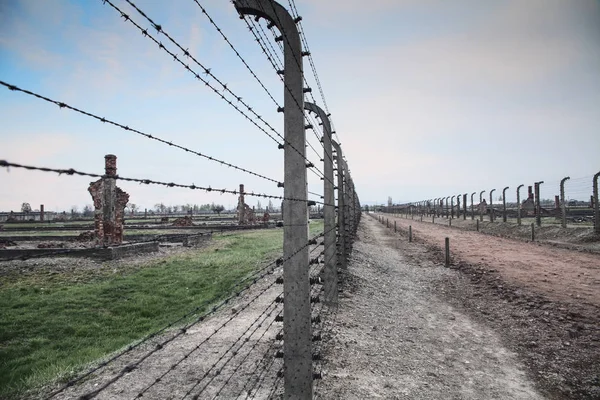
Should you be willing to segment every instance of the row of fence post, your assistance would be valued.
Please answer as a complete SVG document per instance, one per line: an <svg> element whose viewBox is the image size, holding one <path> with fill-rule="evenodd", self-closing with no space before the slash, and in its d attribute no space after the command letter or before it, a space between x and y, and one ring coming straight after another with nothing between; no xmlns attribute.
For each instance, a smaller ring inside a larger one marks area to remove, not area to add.
<svg viewBox="0 0 600 400"><path fill-rule="evenodd" d="M313 362L311 300L309 269L308 222L307 205L312 204L308 201L307 184L306 141L305 111L316 113L323 125L324 201L324 250L325 264L323 279L324 302L329 305L337 301L338 287L338 269L346 268L360 218L360 202L348 167L344 159L340 145L333 140L329 116L318 105L304 101L304 94L311 89L303 87L303 58L309 54L303 50L297 24L301 20L292 17L284 7L272 0L235 0L234 5L241 18L248 15L266 19L269 25L277 28L281 35L278 40L283 43L284 63L283 79L284 87L284 108L279 110L284 112L284 196L283 219L284 223L283 268L284 302L283 320L284 398L289 399L311 399L313 394ZM333 160L336 160L337 186L334 186ZM337 189L337 223L335 216L335 189Z"/></svg>
<svg viewBox="0 0 600 400"><path fill-rule="evenodd" d="M422 215L444 217L449 219L460 218L461 212L460 194L411 203L382 207L383 211L398 214L404 214L413 218L415 213ZM592 183L592 193L590 197L590 204L593 209L593 224L595 233L600 234L600 211L598 183L600 172L593 176ZM538 181L533 183L533 194L530 185L528 200L531 200L533 215L537 226L542 227L542 210L540 198L540 188L544 181ZM565 195L565 182L571 178L566 176L560 182L560 196L555 200L559 203L560 221L563 228L567 228L567 211ZM521 226L523 215L523 206L520 189L526 185L521 184L516 187L517 205L517 224ZM480 221L484 221L484 215L487 211L484 196L487 190L481 190L479 194L479 204L477 205ZM493 194L496 189L490 189L489 194L489 218L491 223L496 220L496 209L493 203ZM510 186L502 189L502 221L507 222L508 216L506 200L506 193ZM462 198L462 216L465 221L468 215L467 206L467 199L468 193L463 193ZM474 197L478 192L474 192L469 195L471 199L470 210L471 221L476 218ZM454 202L457 198L456 208Z"/></svg>

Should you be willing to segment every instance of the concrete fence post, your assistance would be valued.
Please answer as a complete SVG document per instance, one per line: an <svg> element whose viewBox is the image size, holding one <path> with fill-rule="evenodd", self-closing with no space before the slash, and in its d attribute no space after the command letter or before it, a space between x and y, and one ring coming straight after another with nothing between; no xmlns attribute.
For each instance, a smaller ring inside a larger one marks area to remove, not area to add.
<svg viewBox="0 0 600 400"><path fill-rule="evenodd" d="M346 228L345 197L345 191L343 154L340 145L336 142L332 140L332 144L336 152L336 156L335 158L337 169L338 204L338 218L337 222L338 238L338 246L337 251L338 261L337 265L345 270L346 266L345 244L346 238ZM378 215L379 222L381 222L381 216Z"/></svg>
<svg viewBox="0 0 600 400"><path fill-rule="evenodd" d="M544 181L540 181L535 183L534 188L535 186L535 207L536 223L538 227L541 227L541 214L540 193L540 185L544 183Z"/></svg>
<svg viewBox="0 0 600 400"><path fill-rule="evenodd" d="M521 226L521 217L522 219L521 213L522 207L520 199L520 190L524 185L522 184L517 187L516 195L517 193L517 222L518 226Z"/></svg>
<svg viewBox="0 0 600 400"><path fill-rule="evenodd" d="M322 142L324 151L323 159L324 163L324 207L323 211L324 225L324 254L325 264L323 276L324 283L323 287L324 291L325 303L329 305L337 302L338 292L337 284L338 280L337 272L335 207L334 185L332 135L331 124L326 112L320 107L315 104L309 102L305 102L304 107L306 111L315 113L321 121L323 128Z"/></svg>
<svg viewBox="0 0 600 400"><path fill-rule="evenodd" d="M466 220L467 218L467 193L463 194L463 220Z"/></svg>
<svg viewBox="0 0 600 400"><path fill-rule="evenodd" d="M471 220L474 220L475 216L474 209L474 196L476 193L477 192L473 192L471 195Z"/></svg>
<svg viewBox="0 0 600 400"><path fill-rule="evenodd" d="M450 217L451 219L454 218L454 198L457 196L451 196L450 214Z"/></svg>
<svg viewBox="0 0 600 400"><path fill-rule="evenodd" d="M479 220L476 220L476 229L478 233L480 229L480 227Z"/></svg>
<svg viewBox="0 0 600 400"><path fill-rule="evenodd" d="M560 194L561 216L561 225L564 229L565 228L567 227L566 218L566 209L565 192L564 185L565 187L565 182L570 179L570 177L566 177L561 180L560 185Z"/></svg>
<svg viewBox="0 0 600 400"><path fill-rule="evenodd" d="M450 265L450 241L448 237L446 237L445 240L445 267L449 267Z"/></svg>
<svg viewBox="0 0 600 400"><path fill-rule="evenodd" d="M492 189L490 192L490 205L489 203L490 211L490 222L494 222L494 216L493 199L493 192L497 189Z"/></svg>
<svg viewBox="0 0 600 400"><path fill-rule="evenodd" d="M450 196L446 196L448 197L445 197L445 208L446 212L445 215L447 219L450 217L449 208L448 199L449 201Z"/></svg>
<svg viewBox="0 0 600 400"><path fill-rule="evenodd" d="M600 171L594 175L593 180L593 188L594 210L594 232L600 235L600 216L599 195L598 180L600 175Z"/></svg>
<svg viewBox="0 0 600 400"><path fill-rule="evenodd" d="M284 197L288 199L296 199L300 201L283 200L285 206L283 211L284 229L283 255L285 260L283 268L284 288L284 377L284 397L288 399L312 399L313 387L312 334L309 271L308 223L307 200L306 136L304 120L303 56L301 42L295 20L280 4L272 0L234 0L234 6L240 15L252 15L266 19L280 31L283 38L284 78Z"/></svg>
<svg viewBox="0 0 600 400"><path fill-rule="evenodd" d="M503 202L503 222L507 223L507 219L506 200L506 190L510 188L509 187L505 187L503 190L502 200Z"/></svg>
<svg viewBox="0 0 600 400"><path fill-rule="evenodd" d="M486 191L484 190L480 192L480 201L479 205L480 221L483 221L483 204L482 206L483 200L483 195Z"/></svg>
<svg viewBox="0 0 600 400"><path fill-rule="evenodd" d="M413 226L409 225L409 243L412 242L412 227Z"/></svg>
<svg viewBox="0 0 600 400"><path fill-rule="evenodd" d="M531 240L534 241L535 241L535 225L532 221L531 226Z"/></svg>

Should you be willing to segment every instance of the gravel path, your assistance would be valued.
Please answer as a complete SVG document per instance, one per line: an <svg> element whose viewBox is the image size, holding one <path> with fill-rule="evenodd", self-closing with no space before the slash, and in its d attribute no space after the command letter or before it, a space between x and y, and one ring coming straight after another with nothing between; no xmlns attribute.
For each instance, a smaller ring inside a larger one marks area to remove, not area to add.
<svg viewBox="0 0 600 400"><path fill-rule="evenodd" d="M436 283L454 278L456 271L448 270L434 263L416 265L403 255L399 238L372 218L364 217L361 224L346 278L348 286L340 297L339 309L329 334L325 336L323 379L317 384L316 393L321 399L543 399L527 376L516 355L501 345L500 339L493 331L452 306L434 293Z"/></svg>

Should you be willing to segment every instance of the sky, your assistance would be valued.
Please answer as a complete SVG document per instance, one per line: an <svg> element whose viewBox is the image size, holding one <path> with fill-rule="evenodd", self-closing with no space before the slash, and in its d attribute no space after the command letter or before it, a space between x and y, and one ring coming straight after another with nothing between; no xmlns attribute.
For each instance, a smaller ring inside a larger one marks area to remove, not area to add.
<svg viewBox="0 0 600 400"><path fill-rule="evenodd" d="M336 131L362 203L407 202L478 191L511 187L507 195L514 197L516 186L543 180L542 197L554 198L561 178L568 176L567 198L589 199L592 189L592 175L600 171L600 8L599 0L458 0L454 2L426 0L295 0L296 5ZM181 66L102 0L9 0L0 2L0 80L275 179L283 180L283 154L276 143ZM0 159L16 163L103 173L105 154L117 154L119 175L231 190L244 183L246 190L282 196L277 184L221 165L18 92L0 87ZM284 86L230 2L222 0L198 0L274 98L273 102L192 0L132 1L277 131L283 135L283 116L276 107L283 104ZM54 212L92 204L87 188L93 178L64 176L42 172L1 168L0 173L0 211L18 211L24 201ZM119 182L118 186L130 194L130 201L142 209L161 203L168 205L220 203L231 209L237 202L237 196ZM110 1L218 88L218 84L160 34L124 0ZM322 153L317 134L307 130L309 160L322 170ZM317 103L324 108L311 68L304 58L305 75ZM324 192L318 174L308 173L310 192ZM268 43L280 52L270 33ZM250 206L260 199L246 198Z"/></svg>

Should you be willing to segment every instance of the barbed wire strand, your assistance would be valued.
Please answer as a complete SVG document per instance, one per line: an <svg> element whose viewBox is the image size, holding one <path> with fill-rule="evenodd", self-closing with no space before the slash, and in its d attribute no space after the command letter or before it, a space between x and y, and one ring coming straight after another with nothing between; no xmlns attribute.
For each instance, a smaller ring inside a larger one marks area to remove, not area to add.
<svg viewBox="0 0 600 400"><path fill-rule="evenodd" d="M0 84L12 91L18 91L35 97L44 101L58 105L61 108L65 108L87 116L97 120L120 128L124 130L138 134L151 140L153 140L184 151L220 164L275 183L279 186L283 184L279 181L274 179L233 164L202 153L198 151L190 149L186 147L144 132L128 126L83 110L69 105L63 102L58 101L28 90L20 88L15 85L9 84L0 80Z"/></svg>
<svg viewBox="0 0 600 400"><path fill-rule="evenodd" d="M202 5L197 0L193 0L200 8L204 16L205 16L218 32L240 60L258 83L267 94L273 102L273 103L279 107L279 105L272 95L245 60L227 37Z"/></svg>
<svg viewBox="0 0 600 400"><path fill-rule="evenodd" d="M268 306L267 310L263 311L255 321L250 325L210 367L184 395L181 399L183 399L192 393L205 378L207 378L211 371L224 359L227 354L231 352L229 357L219 368L197 393L192 396L192 400L198 400L200 396L218 375L219 376L227 364L236 357L240 349L249 342L249 340L263 324L279 307L279 300L283 293L282 291ZM250 335L244 339L242 343L235 352L232 352L233 348L241 341L249 331ZM263 321L259 324L250 332L250 328L260 320L264 316ZM275 307L271 309L268 313L266 311L275 303Z"/></svg>
<svg viewBox="0 0 600 400"><path fill-rule="evenodd" d="M264 33L262 26L258 21L250 19L250 23L244 16L244 20L248 28L255 38L255 40L259 45L262 51L266 56L272 67L276 72L283 84L286 90L291 93L289 87L288 87L282 74L283 67L276 64L267 47L268 44L272 48L271 42L266 39L266 33L264 40L260 34L259 30ZM304 115L304 118L310 128L318 139L320 144L324 149L323 143L320 142L321 138L316 131L314 127L321 124L315 124L314 121L309 120L310 116L310 113L300 107L295 97L293 97L297 107L300 108ZM312 98L313 104L317 103L312 95L312 91L307 92ZM320 157L320 154L309 144L312 150ZM308 83L303 76L304 81L308 88ZM281 63L278 56L276 56L277 60ZM281 47L281 48L283 52L283 47ZM282 46L280 42L278 43Z"/></svg>
<svg viewBox="0 0 600 400"><path fill-rule="evenodd" d="M218 96L232 107L275 142L280 146L283 146L275 137L264 128L258 124L251 118L239 107L226 97L217 89L180 59L176 54L165 47L164 45L148 32L148 29L144 29L138 24L127 14L121 10L109 0L101 0L104 4L108 4L124 18L124 20L129 22L139 30L143 36L148 38L156 44L162 50L171 56L173 60L179 63L197 79L203 82L208 87ZM296 148L288 141L271 125L251 107L244 102L242 98L231 91L226 84L220 84L225 92L231 93L234 98L241 104L272 132L284 141L285 145L289 146L307 161L306 156ZM160 33L164 33L161 25L155 24L153 27ZM214 76L208 68L200 67L204 69L203 73L210 76ZM189 57L189 51L184 50L184 56ZM177 47L184 48L178 44Z"/></svg>
<svg viewBox="0 0 600 400"><path fill-rule="evenodd" d="M216 88L199 74L193 70L173 52L165 47L162 43L149 33L148 29L144 29L134 21L132 20L130 16L122 11L109 0L101 0L104 4L108 4L124 18L124 20L129 22L137 28L143 35L155 43L160 49L164 51L172 57L174 61L178 62L198 80L199 80L212 90L218 96L259 129L280 146L281 144L277 139L264 128L246 114L243 110L222 94L220 90ZM243 102L241 97L233 94L236 100L242 104L259 120L270 130L277 135L283 137L276 130L250 107ZM153 27L160 33L163 29L159 24ZM212 74L208 68L204 68L203 74L207 75ZM232 93L225 83L222 91ZM183 54L188 57L189 52Z"/></svg>
<svg viewBox="0 0 600 400"><path fill-rule="evenodd" d="M276 358L273 356L275 347L278 345L281 340L277 338L283 335L283 329L280 329L272 340L262 357L257 363L257 367L250 373L248 378L240 390L237 394L235 398L239 398L246 391L247 396L249 395L259 381L266 369L270 368L271 365L275 362ZM254 383L247 391L246 388L250 382L254 381ZM277 317L273 320L277 323ZM270 360L267 364L267 359L268 357ZM253 380L253 376L257 377Z"/></svg>
<svg viewBox="0 0 600 400"><path fill-rule="evenodd" d="M138 360L126 366L115 376L100 386L95 388L94 390L86 393L80 397L80 400L88 400L93 398L119 380L127 374L138 368L142 363L156 353L163 349L169 343L180 337L187 332L187 330L205 319L206 318L197 319L197 320L181 329L173 336L156 345L154 349L148 352ZM208 338L209 338L215 335L259 297L272 287L276 283L274 282L261 291L238 311L232 315L211 334ZM152 386L157 383L156 379L151 385ZM202 343L204 343L209 339L205 339ZM138 395L137 397L142 397Z"/></svg>
<svg viewBox="0 0 600 400"><path fill-rule="evenodd" d="M197 318L195 322L185 328L186 329L202 321L208 316L213 314L227 304L233 299L239 296L263 278L272 273L272 266L277 267L293 257L301 251L315 242L318 238L324 235L321 233L311 238L306 244L302 246L286 258L281 257L263 267L258 271L241 281L235 286L240 286L244 283L252 279L252 282L211 308L208 312ZM192 310L178 319L168 324L162 328L146 336L136 343L128 346L126 349L120 352L78 377L72 380L57 390L51 393L46 399L52 398L61 393L68 388L79 382L114 361L170 328L176 325L195 314L207 305L202 305Z"/></svg>
<svg viewBox="0 0 600 400"><path fill-rule="evenodd" d="M240 367L245 363L248 358L256 348L261 342L261 341L266 335L270 330L273 325L275 324L276 320L274 317L273 319L257 340L254 343L246 354L240 361L236 367L222 385L217 391L213 398L214 399L218 398L220 394L233 377Z"/></svg>
<svg viewBox="0 0 600 400"><path fill-rule="evenodd" d="M85 176L95 178L112 178L112 179L149 185L157 185L172 188L183 188L202 191L236 195L241 194L239 191L220 188L205 187L192 184L193 185L180 184L169 182L155 181L150 179L130 178L119 176L120 175L109 176L86 172L76 170L72 168L66 169L60 169L45 167L41 167L25 165L14 163L4 160L0 160L0 167L10 167L37 171L57 173L60 175L64 174L70 176L76 175L81 176ZM323 201L298 199L280 196L250 192L242 192L246 196L282 200L294 201L307 203L310 202L326 205Z"/></svg>
<svg viewBox="0 0 600 400"><path fill-rule="evenodd" d="M234 319L238 317L240 313L246 309L253 302L249 302L240 310L231 316L212 333L186 353L177 361L171 364L168 369L156 378L155 378L151 384L145 387L134 397L135 399L140 398L152 388L163 380L168 374L172 372L195 352L206 343L226 326ZM251 324L239 337L243 337L271 307L276 302L274 301L270 303L265 309ZM230 351L232 346L223 353L226 354ZM267 290L274 286L273 283L267 287ZM266 290L261 292L261 295L267 292Z"/></svg>
<svg viewBox="0 0 600 400"><path fill-rule="evenodd" d="M283 376L283 367L277 372L276 377L276 379L275 379L271 389L268 394L267 399L271 399L279 387L279 383L281 380Z"/></svg>
<svg viewBox="0 0 600 400"><path fill-rule="evenodd" d="M301 20L298 22L300 34L300 37L306 50L308 53L308 57L311 68L320 93L320 96L323 102L326 112L330 114L329 108L327 103L321 83L315 66L313 57L309 47L304 28ZM288 0L289 5L292 12L292 16L297 19L299 16L299 14L294 0ZM333 121L331 121L332 130L336 131L333 127ZM339 137L336 132L335 134L338 139L339 141Z"/></svg>

